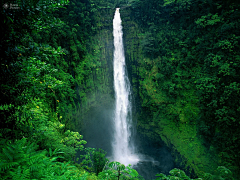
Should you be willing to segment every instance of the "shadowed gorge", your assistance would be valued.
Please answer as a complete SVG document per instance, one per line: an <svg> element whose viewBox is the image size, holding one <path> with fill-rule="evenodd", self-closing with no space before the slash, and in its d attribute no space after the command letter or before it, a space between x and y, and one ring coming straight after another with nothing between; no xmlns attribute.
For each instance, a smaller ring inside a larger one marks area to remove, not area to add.
<svg viewBox="0 0 240 180"><path fill-rule="evenodd" d="M14 0L1 2L0 49L1 72L0 77L0 176L3 180L14 179L44 179L73 179L110 180L127 179L131 180L144 179L168 180L172 179L189 180L195 179L214 180L236 180L240 178L239 168L240 128L239 110L240 88L239 80L240 54L239 34L240 24L240 3L235 0L226 1L212 0L148 0L48 0L24 1ZM116 7L119 14L117 35L113 32ZM136 156L134 161L129 160L132 155ZM117 61L123 63L115 66Z"/></svg>

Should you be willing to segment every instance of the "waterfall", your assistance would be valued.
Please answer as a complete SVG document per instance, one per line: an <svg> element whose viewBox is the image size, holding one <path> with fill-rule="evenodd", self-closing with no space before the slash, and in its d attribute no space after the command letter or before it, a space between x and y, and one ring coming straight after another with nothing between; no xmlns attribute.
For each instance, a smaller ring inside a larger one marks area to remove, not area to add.
<svg viewBox="0 0 240 180"><path fill-rule="evenodd" d="M130 98L131 93L129 80L127 76L126 69L124 52L123 41L122 35L123 35L120 15L119 8L117 8L115 14L113 21L113 25L114 47L114 79L115 101L114 127L114 141L112 145L113 147L113 160L121 163L125 165L131 164L132 165L136 164L139 160L138 156L134 152L134 144L130 144L131 133L132 119L132 108Z"/></svg>

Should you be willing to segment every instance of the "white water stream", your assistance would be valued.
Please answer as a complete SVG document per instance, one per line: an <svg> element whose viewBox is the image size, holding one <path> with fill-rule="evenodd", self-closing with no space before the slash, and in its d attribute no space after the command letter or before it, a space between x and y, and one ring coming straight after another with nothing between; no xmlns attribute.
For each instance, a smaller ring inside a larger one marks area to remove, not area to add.
<svg viewBox="0 0 240 180"><path fill-rule="evenodd" d="M117 8L115 14L113 21L113 25L114 47L114 79L115 101L114 128L114 140L112 145L113 147L113 160L121 163L125 165L129 164L133 165L137 164L139 160L138 156L134 153L134 144L130 144L131 133L132 119L132 108L130 100L130 93L131 95L130 87L130 83L127 76L126 71L125 58L124 53L123 40L122 35L123 35L120 15L119 8Z"/></svg>

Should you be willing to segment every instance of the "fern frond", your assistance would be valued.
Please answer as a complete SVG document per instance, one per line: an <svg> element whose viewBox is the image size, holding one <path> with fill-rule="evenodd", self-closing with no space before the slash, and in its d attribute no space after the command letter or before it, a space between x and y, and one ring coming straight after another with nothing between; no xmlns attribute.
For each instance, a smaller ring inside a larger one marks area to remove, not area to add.
<svg viewBox="0 0 240 180"><path fill-rule="evenodd" d="M49 160L52 162L53 162L57 160L58 158L59 157L54 157Z"/></svg>
<svg viewBox="0 0 240 180"><path fill-rule="evenodd" d="M9 172L11 175L13 180L17 180L21 179L22 180L26 180L30 179L30 173L29 169L22 169L22 167L20 166L17 168L13 170L15 171L11 171Z"/></svg>
<svg viewBox="0 0 240 180"><path fill-rule="evenodd" d="M35 171L36 172L41 170L41 168L42 170L44 166L41 165L43 164L35 164L29 167L29 168L31 172Z"/></svg>
<svg viewBox="0 0 240 180"><path fill-rule="evenodd" d="M13 154L15 154L13 153L12 155L11 152L9 152L9 149L3 148L3 151L2 152L3 152L3 155L5 155L3 156L5 158L5 160L10 160L10 161L13 161ZM11 148L10 149L11 149ZM4 156L5 156L5 157Z"/></svg>
<svg viewBox="0 0 240 180"><path fill-rule="evenodd" d="M16 162L1 162L0 165L0 171L1 171L4 170L2 171L8 170L15 166L20 165Z"/></svg>
<svg viewBox="0 0 240 180"><path fill-rule="evenodd" d="M53 153L51 148L49 148L49 156L52 157Z"/></svg>
<svg viewBox="0 0 240 180"><path fill-rule="evenodd" d="M27 154L31 154L33 151L34 153L37 148L37 145L34 143L28 143L26 147L25 152Z"/></svg>
<svg viewBox="0 0 240 180"><path fill-rule="evenodd" d="M15 152L14 145L10 145L6 147L10 153L14 154Z"/></svg>

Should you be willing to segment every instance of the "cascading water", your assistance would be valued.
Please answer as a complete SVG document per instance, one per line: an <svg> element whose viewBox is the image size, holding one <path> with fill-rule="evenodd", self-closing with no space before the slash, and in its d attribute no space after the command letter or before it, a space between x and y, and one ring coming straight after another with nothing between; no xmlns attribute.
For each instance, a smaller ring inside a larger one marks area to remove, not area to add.
<svg viewBox="0 0 240 180"><path fill-rule="evenodd" d="M113 160L121 163L125 165L131 164L132 165L136 164L139 160L138 156L134 152L134 148L133 150L134 144L130 145L130 141L131 133L130 129L132 125L132 121L131 112L132 109L130 99L130 83L126 74L126 69L124 52L122 35L123 35L120 15L119 8L117 8L115 14L113 21L113 25L114 47L114 79L115 101L114 130L113 155Z"/></svg>
<svg viewBox="0 0 240 180"><path fill-rule="evenodd" d="M140 138L138 140L138 155L134 150L135 145L133 142L133 135L130 131L135 128L132 124L131 99L131 94L130 83L127 77L122 35L123 37L119 7L115 13L113 22L114 48L114 78L115 100L115 106L113 106L111 97L104 102L100 100L101 104L98 106L93 106L83 121L87 123L86 124L83 130L84 139L88 142L87 147L100 148L108 152L108 158L112 161L117 161L125 165L131 164L138 172L141 175L147 180L156 178L154 174L161 173L167 173L174 168L174 160L167 148L163 145L155 145L152 140L139 134Z"/></svg>

